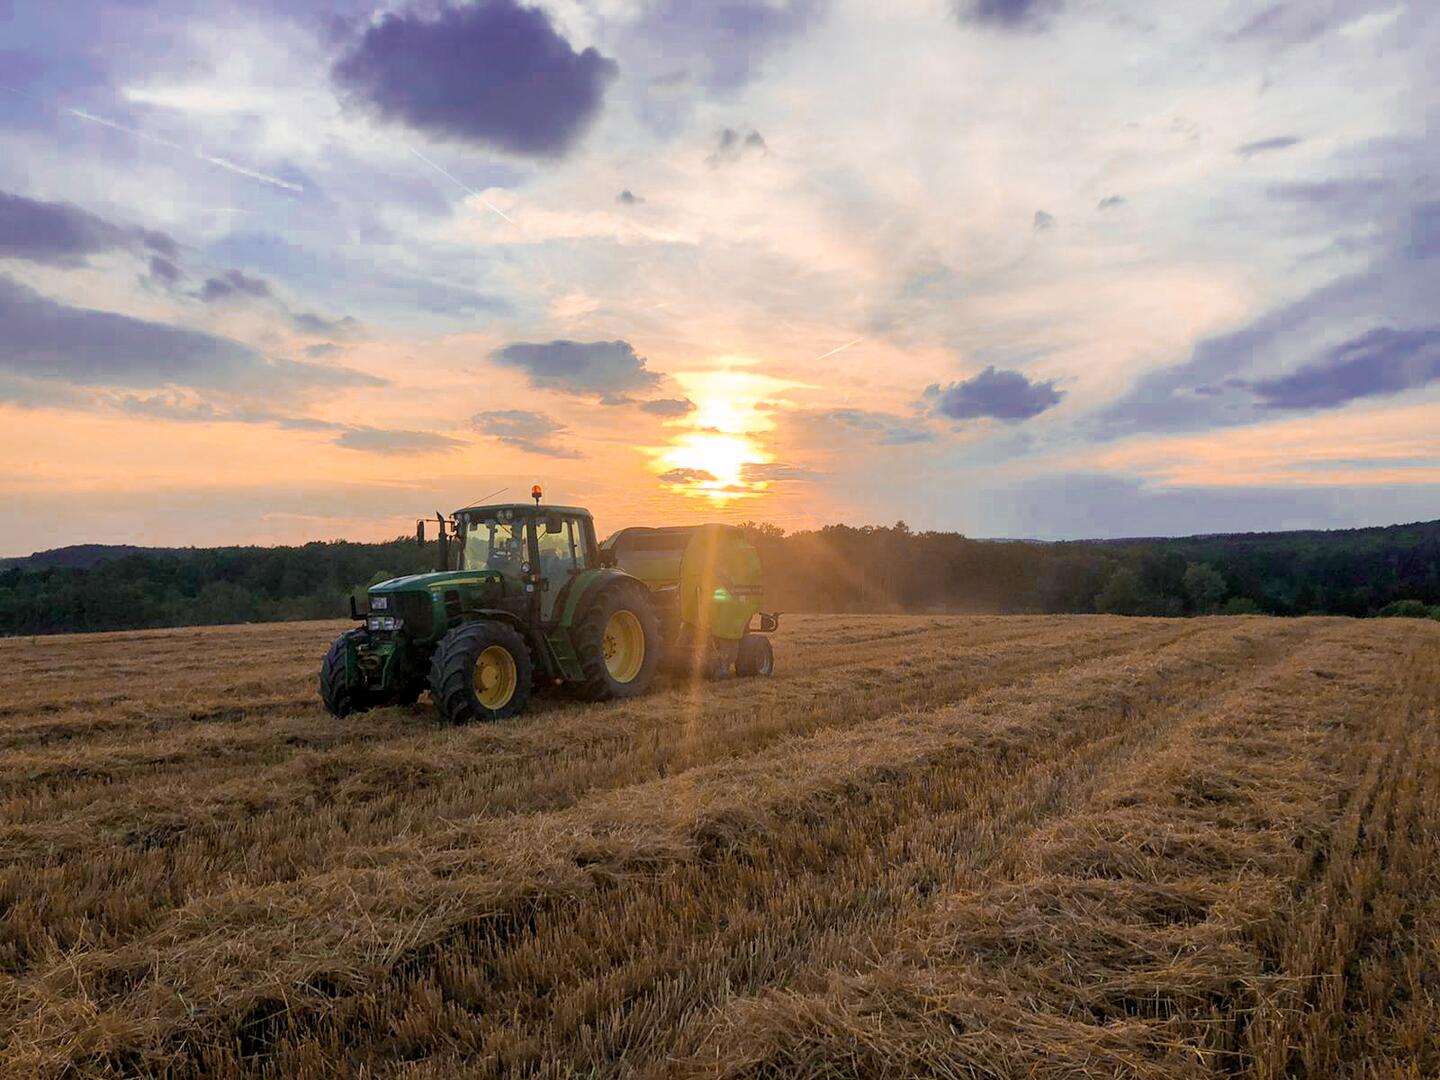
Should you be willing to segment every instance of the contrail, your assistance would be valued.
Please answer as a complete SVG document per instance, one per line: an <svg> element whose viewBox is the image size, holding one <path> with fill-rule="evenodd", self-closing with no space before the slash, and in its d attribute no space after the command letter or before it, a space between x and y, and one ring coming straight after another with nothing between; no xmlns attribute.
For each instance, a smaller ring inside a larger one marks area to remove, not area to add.
<svg viewBox="0 0 1440 1080"><path fill-rule="evenodd" d="M261 173L228 160L177 144L76 108L60 106L63 112L126 133L143 140L188 154L208 163L246 177L299 193L305 190L303 186Z"/></svg>
<svg viewBox="0 0 1440 1080"><path fill-rule="evenodd" d="M407 145L406 148L419 159L456 184L483 203L491 210L511 224L517 224L509 216L463 182L417 150L413 147Z"/></svg>
<svg viewBox="0 0 1440 1080"><path fill-rule="evenodd" d="M261 173L228 160L186 147L73 107L54 106L70 115L129 134L136 138L188 154L213 165L253 179L299 193L305 192L303 186ZM36 96L9 86L0 85L0 88L42 105L52 104Z"/></svg>
<svg viewBox="0 0 1440 1080"><path fill-rule="evenodd" d="M844 350L863 340L863 337L860 337L828 351L815 358L817 360L826 358Z"/></svg>

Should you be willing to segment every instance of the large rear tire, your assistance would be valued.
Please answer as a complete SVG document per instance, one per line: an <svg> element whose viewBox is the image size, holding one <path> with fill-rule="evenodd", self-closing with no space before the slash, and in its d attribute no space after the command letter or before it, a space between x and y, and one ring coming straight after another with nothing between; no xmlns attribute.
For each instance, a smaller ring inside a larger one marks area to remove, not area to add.
<svg viewBox="0 0 1440 1080"><path fill-rule="evenodd" d="M658 617L641 587L629 584L617 584L603 590L575 627L574 641L584 679L578 690L581 697L593 701L635 697L647 691L653 682L661 652Z"/></svg>
<svg viewBox="0 0 1440 1080"><path fill-rule="evenodd" d="M474 621L453 629L441 640L432 657L429 685L431 697L441 718L452 724L500 720L524 712L532 693L533 667L528 645L517 631L504 623L493 621Z"/></svg>
<svg viewBox="0 0 1440 1080"><path fill-rule="evenodd" d="M772 675L774 669L773 650L769 639L762 635L746 633L741 639L738 645L735 663L735 674L741 677L764 676Z"/></svg>

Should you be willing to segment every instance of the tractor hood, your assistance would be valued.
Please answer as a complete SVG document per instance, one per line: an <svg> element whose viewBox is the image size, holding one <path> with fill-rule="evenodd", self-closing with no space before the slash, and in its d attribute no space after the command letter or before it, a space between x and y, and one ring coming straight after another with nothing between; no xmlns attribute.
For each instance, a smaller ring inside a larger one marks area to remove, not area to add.
<svg viewBox="0 0 1440 1080"><path fill-rule="evenodd" d="M400 592L423 591L437 588L471 586L477 586L489 580L500 580L502 575L492 570L459 570L410 575L390 579L369 587L368 592Z"/></svg>

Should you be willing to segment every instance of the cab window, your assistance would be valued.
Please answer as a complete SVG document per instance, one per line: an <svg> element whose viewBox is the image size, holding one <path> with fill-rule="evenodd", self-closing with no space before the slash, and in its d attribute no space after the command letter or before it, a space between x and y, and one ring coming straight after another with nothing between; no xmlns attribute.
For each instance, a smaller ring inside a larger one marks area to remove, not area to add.
<svg viewBox="0 0 1440 1080"><path fill-rule="evenodd" d="M563 578L587 565L589 558L587 538L582 524L573 518L552 519L547 523L542 517L538 533L542 574L549 578ZM553 526L558 526L558 531L549 531Z"/></svg>
<svg viewBox="0 0 1440 1080"><path fill-rule="evenodd" d="M463 554L463 568L470 570L496 570L508 576L518 576L525 558L524 525L519 521L500 521L493 519L478 519L469 523L464 533Z"/></svg>

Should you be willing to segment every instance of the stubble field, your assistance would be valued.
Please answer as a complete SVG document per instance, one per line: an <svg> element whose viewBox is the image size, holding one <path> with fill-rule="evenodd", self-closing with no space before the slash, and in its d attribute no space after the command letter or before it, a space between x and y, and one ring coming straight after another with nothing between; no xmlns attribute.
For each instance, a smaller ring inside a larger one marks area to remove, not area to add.
<svg viewBox="0 0 1440 1080"><path fill-rule="evenodd" d="M786 618L773 679L663 688L640 701L596 706L544 698L529 716L489 727L439 728L423 705L337 721L322 714L314 686L319 656L342 624L310 623L0 641L0 1076L64 1076L1309 1077L1419 1077L1440 1071L1440 625L1420 620L813 616Z"/></svg>

